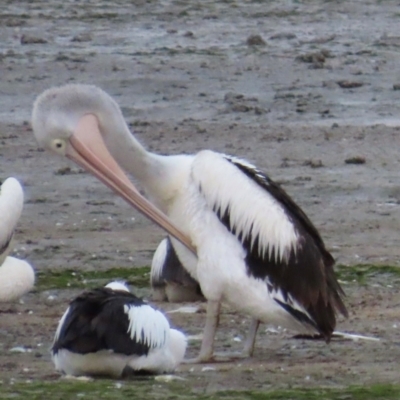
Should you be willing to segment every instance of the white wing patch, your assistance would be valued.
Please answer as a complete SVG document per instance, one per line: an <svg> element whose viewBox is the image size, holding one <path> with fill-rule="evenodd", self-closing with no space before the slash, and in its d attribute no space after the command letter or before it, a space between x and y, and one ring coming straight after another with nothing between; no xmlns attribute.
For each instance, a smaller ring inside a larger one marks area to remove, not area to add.
<svg viewBox="0 0 400 400"><path fill-rule="evenodd" d="M236 235L241 235L242 240L251 237L251 247L252 249L258 236L258 251L260 256L279 261L287 261L292 250L296 251L296 246L298 238L294 225L288 217L283 207L275 198L226 159L231 157L206 150L198 153L193 163L192 174L193 180L200 188L209 207L215 210L220 209L221 215L229 213L231 227L235 229ZM257 173L256 167L242 160L230 158L234 161L241 164L245 167L253 170Z"/></svg>
<svg viewBox="0 0 400 400"><path fill-rule="evenodd" d="M168 239L163 239L157 248L154 254L151 267L151 283L159 281L161 276L167 254Z"/></svg>
<svg viewBox="0 0 400 400"><path fill-rule="evenodd" d="M269 292L272 298L281 302L288 305L294 309L305 315L309 318L310 321L314 321L314 320L305 308L288 293L287 292L285 297L282 291L282 290L277 287L274 287L267 277L265 280L269 289Z"/></svg>
<svg viewBox="0 0 400 400"><path fill-rule="evenodd" d="M164 315L159 311L154 309L148 305L135 306L133 305L124 305L124 312L128 315L129 321L128 333L130 333L131 339L140 342L142 342L152 348L162 347L166 342L168 340L170 327L168 322Z"/></svg>
<svg viewBox="0 0 400 400"><path fill-rule="evenodd" d="M70 310L70 308L69 306L61 318L58 325L55 335L54 342L56 342L59 338L61 331L62 328L65 322L67 316Z"/></svg>
<svg viewBox="0 0 400 400"><path fill-rule="evenodd" d="M112 281L105 286L105 288L108 288L112 290L117 291L129 292L129 288L127 286L125 282L121 281Z"/></svg>

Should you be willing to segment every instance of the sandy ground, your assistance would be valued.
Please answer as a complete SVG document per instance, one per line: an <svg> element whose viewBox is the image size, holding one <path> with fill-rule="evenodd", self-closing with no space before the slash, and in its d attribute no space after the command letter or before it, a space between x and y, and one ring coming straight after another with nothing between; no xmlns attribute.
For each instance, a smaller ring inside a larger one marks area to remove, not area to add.
<svg viewBox="0 0 400 400"><path fill-rule="evenodd" d="M3 0L0 15L0 180L12 175L20 179L26 190L26 206L17 230L15 254L29 259L38 271L57 268L83 268L89 270L148 265L163 233L92 177L66 161L38 149L28 122L34 97L50 86L73 82L96 83L115 97L137 137L150 149L166 154L189 153L208 148L248 158L284 186L319 228L327 244L339 263L350 265L361 263L398 265L400 202L399 166L400 48L398 1L197 1L46 1ZM288 332L261 329L256 357L238 364L217 364L218 373L203 371L201 366L182 367L181 375L192 378L191 385L213 391L223 388L266 388L288 385L346 385L355 383L398 382L400 285L382 276L363 286L347 285L350 319L339 323L339 328L382 337L381 343L336 341L331 344L294 340ZM0 367L3 379L57 379L47 353L57 321L75 291L59 292L56 302L46 303L47 293L28 294L24 304L0 306ZM218 338L218 348L239 348L248 321L226 308ZM173 322L192 335L200 332L205 313L172 317ZM9 353L14 346L26 346L30 353ZM189 351L195 354L196 344Z"/></svg>

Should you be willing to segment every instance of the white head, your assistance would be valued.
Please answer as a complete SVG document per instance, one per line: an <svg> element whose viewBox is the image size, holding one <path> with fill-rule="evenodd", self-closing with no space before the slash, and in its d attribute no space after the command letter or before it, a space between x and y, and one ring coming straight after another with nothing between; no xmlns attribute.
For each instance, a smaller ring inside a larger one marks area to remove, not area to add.
<svg viewBox="0 0 400 400"><path fill-rule="evenodd" d="M165 286L165 282L161 278L167 255L168 245L168 239L166 238L161 241L154 254L153 257L151 266L150 279L151 286Z"/></svg>
<svg viewBox="0 0 400 400"><path fill-rule="evenodd" d="M128 145L132 145L131 135L118 105L109 95L99 88L94 86L75 84L52 88L44 92L35 101L32 114L32 125L35 136L39 143L44 147L69 158L94 175L132 205L137 208L173 236L190 248L192 246L190 240L159 210L139 193L110 153L117 155Z"/></svg>
<svg viewBox="0 0 400 400"><path fill-rule="evenodd" d="M116 291L121 291L130 292L128 287L125 282L119 281L114 281L109 283L104 287Z"/></svg>
<svg viewBox="0 0 400 400"><path fill-rule="evenodd" d="M70 137L79 136L79 139L84 141L86 136L90 136L91 131L79 131L79 127L82 118L88 115L94 116L99 127L104 127L101 131L101 136L106 135L109 131L108 127L114 128L125 123L118 104L105 92L94 85L69 84L61 87L54 87L47 90L40 95L36 100L33 107L32 116L32 125L35 136L40 145L57 153L64 156L69 156L68 151Z"/></svg>
<svg viewBox="0 0 400 400"><path fill-rule="evenodd" d="M1 195L5 195L8 193L14 193L16 197L20 198L23 202L23 190L21 185L17 179L12 177L10 177L5 180L2 184L0 190Z"/></svg>
<svg viewBox="0 0 400 400"><path fill-rule="evenodd" d="M14 222L14 227L20 216L23 208L24 196L23 190L21 185L17 179L10 177L4 181L0 188L0 217L3 226L5 220Z"/></svg>

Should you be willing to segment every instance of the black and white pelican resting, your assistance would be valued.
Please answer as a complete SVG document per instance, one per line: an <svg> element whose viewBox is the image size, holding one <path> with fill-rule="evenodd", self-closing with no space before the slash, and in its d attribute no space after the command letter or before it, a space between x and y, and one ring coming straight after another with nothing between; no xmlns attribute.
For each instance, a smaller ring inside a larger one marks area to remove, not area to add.
<svg viewBox="0 0 400 400"><path fill-rule="evenodd" d="M53 361L57 370L64 374L74 376L98 376L119 378L135 373L157 373L172 372L183 360L187 344L186 337L182 332L170 328L169 322L163 314L130 292L125 284L118 282L111 282L103 288L96 289L85 292L72 301L59 322L51 352Z"/></svg>
<svg viewBox="0 0 400 400"><path fill-rule="evenodd" d="M33 288L35 278L34 271L30 265L25 261L7 255L12 249L11 243L16 225L22 213L24 197L23 190L17 179L8 177L0 187L0 302L6 302L16 300Z"/></svg>
<svg viewBox="0 0 400 400"><path fill-rule="evenodd" d="M201 292L199 283L194 279L190 275L184 268L178 258L169 237L161 241L154 254L151 267L150 280L152 291L152 297L154 301L185 302L203 301L204 297Z"/></svg>
<svg viewBox="0 0 400 400"><path fill-rule="evenodd" d="M254 318L243 354L251 355L259 321L319 333L328 341L335 327L337 313L348 314L342 299L343 293L333 271L334 259L327 250L319 233L307 216L283 189L257 168L244 160L207 150L191 155L160 155L148 152L132 135L116 102L98 87L86 85L68 85L47 90L36 99L33 109L32 124L35 136L41 145L73 160L81 166L91 172L122 197L164 228L173 237L172 242L179 259L191 276L197 280L207 301L207 315L200 353L195 362L209 361L213 358L214 338L218 322L221 302L226 301L237 310ZM143 198L124 173L122 169L134 176L152 203Z"/></svg>

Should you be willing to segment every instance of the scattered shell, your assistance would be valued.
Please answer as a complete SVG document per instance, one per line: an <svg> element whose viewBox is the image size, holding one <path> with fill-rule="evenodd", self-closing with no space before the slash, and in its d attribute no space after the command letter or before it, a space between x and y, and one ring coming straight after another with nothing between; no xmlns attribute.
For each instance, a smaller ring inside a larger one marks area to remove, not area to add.
<svg viewBox="0 0 400 400"><path fill-rule="evenodd" d="M173 375L159 375L154 378L156 381L167 382L167 383L170 382L177 380L180 381L185 381L186 379L179 376Z"/></svg>
<svg viewBox="0 0 400 400"><path fill-rule="evenodd" d="M27 352L27 349L25 347L21 346L18 346L14 347L9 350L10 352L19 353L23 353Z"/></svg>
<svg viewBox="0 0 400 400"><path fill-rule="evenodd" d="M200 309L200 307L198 306L184 306L177 309L176 309L168 311L166 312L170 314L173 313L183 313L190 314L197 313Z"/></svg>
<svg viewBox="0 0 400 400"><path fill-rule="evenodd" d="M74 380L84 382L90 382L94 380L93 378L86 376L78 376L78 377L70 375L65 375L61 377L61 379Z"/></svg>
<svg viewBox="0 0 400 400"><path fill-rule="evenodd" d="M333 334L334 337L339 337L344 339L348 339L356 341L360 340L375 341L380 341L380 339L375 337L367 336L363 335L346 333L344 332L334 331Z"/></svg>
<svg viewBox="0 0 400 400"><path fill-rule="evenodd" d="M188 341L201 341L203 339L203 335L201 332L200 334L194 335L188 335L187 338Z"/></svg>
<svg viewBox="0 0 400 400"><path fill-rule="evenodd" d="M265 333L274 334L278 334L280 331L274 328L270 327L270 328L265 329Z"/></svg>
<svg viewBox="0 0 400 400"><path fill-rule="evenodd" d="M207 366L204 367L200 370L203 372L211 371L215 371L216 369L215 367Z"/></svg>

